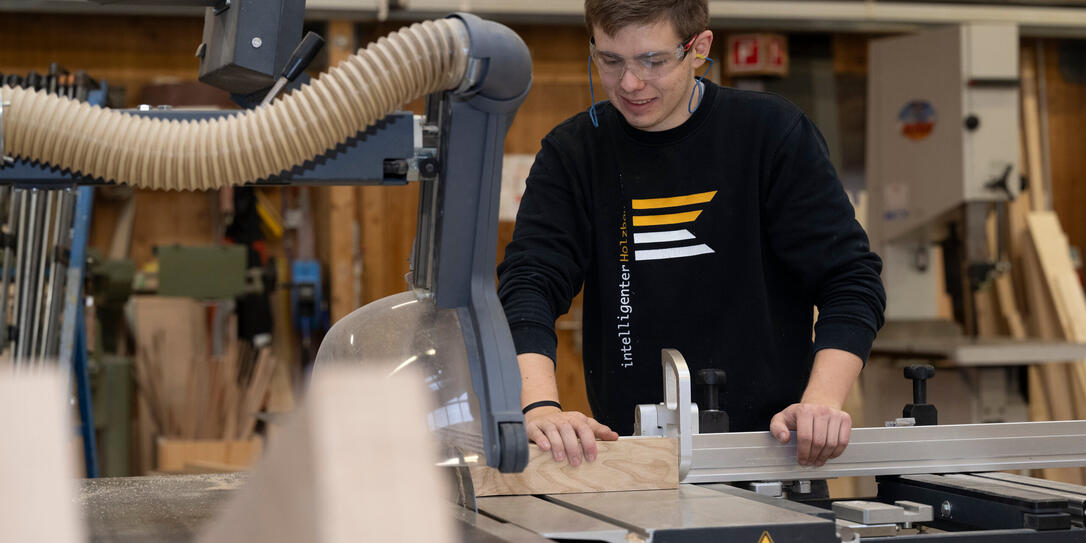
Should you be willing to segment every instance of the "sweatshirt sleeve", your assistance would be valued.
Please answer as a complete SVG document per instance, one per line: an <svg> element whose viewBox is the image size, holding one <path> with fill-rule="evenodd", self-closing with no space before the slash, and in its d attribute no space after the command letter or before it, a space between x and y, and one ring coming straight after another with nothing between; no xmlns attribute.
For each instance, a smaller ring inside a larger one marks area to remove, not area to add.
<svg viewBox="0 0 1086 543"><path fill-rule="evenodd" d="M584 193L577 177L548 136L537 155L526 182L526 189L519 207L512 242L507 246L504 259L498 267L498 293L507 317L517 353L540 353L556 361L557 338L554 327L557 318L568 311L572 301L581 288L591 248L591 230Z"/></svg>
<svg viewBox="0 0 1086 543"><path fill-rule="evenodd" d="M870 250L869 238L855 218L854 210L829 159L824 140L812 122L801 113L788 127L784 138L766 165L765 220L771 250L801 281L803 291L819 310L815 331L814 351L833 347L856 354L866 363L875 335L884 322L885 294L880 275L883 261Z"/></svg>

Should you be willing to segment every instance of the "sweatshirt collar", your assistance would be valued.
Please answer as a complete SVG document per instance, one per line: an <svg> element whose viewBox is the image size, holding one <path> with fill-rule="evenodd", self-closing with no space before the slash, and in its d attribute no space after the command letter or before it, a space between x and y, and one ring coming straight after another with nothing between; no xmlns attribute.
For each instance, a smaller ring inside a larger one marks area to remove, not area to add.
<svg viewBox="0 0 1086 543"><path fill-rule="evenodd" d="M669 144L682 140L697 130L710 115L711 111L715 106L715 100L719 87L710 81L704 79L704 95L699 106L691 116L679 126L663 131L643 131L630 125L616 108L611 107L619 125L627 136L641 143L653 145Z"/></svg>

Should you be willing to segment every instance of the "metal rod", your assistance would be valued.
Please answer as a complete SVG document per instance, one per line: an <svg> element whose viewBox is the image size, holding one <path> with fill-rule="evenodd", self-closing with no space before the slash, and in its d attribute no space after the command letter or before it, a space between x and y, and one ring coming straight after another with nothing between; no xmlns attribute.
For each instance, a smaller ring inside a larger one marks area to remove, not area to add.
<svg viewBox="0 0 1086 543"><path fill-rule="evenodd" d="M3 187L7 201L7 211L4 222L4 232L8 237L8 241L3 250L2 263L0 265L3 275L0 279L0 354L4 351L8 342L8 309L10 297L12 254L12 249L9 245L15 243L17 219L16 195L14 188Z"/></svg>
<svg viewBox="0 0 1086 543"><path fill-rule="evenodd" d="M5 325L4 335L11 341L11 355L13 363L17 362L17 329L19 325L20 305L22 300L21 289L22 264L25 257L25 242L27 199L26 190L15 189L18 202L18 214L16 234L16 258L15 267L11 270L13 294L13 302L11 310L11 326Z"/></svg>
<svg viewBox="0 0 1086 543"><path fill-rule="evenodd" d="M82 278L86 247L93 204L93 187L84 186L77 189L73 223L71 253L69 258L68 279L65 286L65 297L59 351L57 358L62 371L71 376L72 366L75 362L76 350L82 346L75 341L82 316L81 309L83 305Z"/></svg>
<svg viewBox="0 0 1086 543"><path fill-rule="evenodd" d="M36 253L34 248L37 232L37 219L39 215L39 190L30 188L26 217L26 235L24 239L24 251L22 264L19 270L19 311L16 323L16 364L23 362L27 351L27 342L29 338L29 301L33 293L33 277L31 272Z"/></svg>
<svg viewBox="0 0 1086 543"><path fill-rule="evenodd" d="M924 379L913 379L913 395L914 403L919 404L926 404L926 388Z"/></svg>
<svg viewBox="0 0 1086 543"><path fill-rule="evenodd" d="M24 315L20 330L21 340L20 345L21 359L28 364L33 363L34 329L40 310L34 305L36 301L40 302L38 295L38 269L42 247L42 234L46 228L43 222L48 193L43 190L34 189L35 204L29 218L32 225L29 235L29 250L24 266L26 273L24 288Z"/></svg>
<svg viewBox="0 0 1086 543"><path fill-rule="evenodd" d="M34 305L31 311L31 338L28 347L28 356L33 359L38 357L42 340L41 334L44 314L43 304L45 296L44 290L46 278L46 272L49 262L49 244L53 207L57 194L55 190L46 190L44 194L45 208L42 219L41 232L37 240L38 253L37 257L38 265L34 289Z"/></svg>
<svg viewBox="0 0 1086 543"><path fill-rule="evenodd" d="M58 280L59 264L58 259L63 221L64 201L65 189L60 189L55 191L56 206L51 233L51 241L48 245L45 255L49 270L47 281L43 289L44 297L44 304L42 310L41 332L37 350L38 359L46 359L49 348L49 336L53 326L53 311L54 289Z"/></svg>
<svg viewBox="0 0 1086 543"><path fill-rule="evenodd" d="M1086 485L1079 485L1065 482L1042 479L1010 473L995 472L991 473L978 473L977 476L992 479L1006 481L1029 486L1033 486L1047 490L1051 490L1073 494L1086 498Z"/></svg>
<svg viewBox="0 0 1086 543"><path fill-rule="evenodd" d="M66 288L68 264L66 260L66 254L70 248L75 200L75 193L69 188L60 194L60 213L58 217L59 225L55 256L47 305L48 308L43 356L54 359L59 350L58 335L63 298L63 293Z"/></svg>
<svg viewBox="0 0 1086 543"><path fill-rule="evenodd" d="M693 434L692 468L683 483L823 479L848 476L891 475L926 473L948 473L1060 467L1086 466L1086 421L1042 422L874 428L857 428L852 430L849 446L841 456L828 462L821 468L798 466L794 433L788 444L779 444L769 432Z"/></svg>
<svg viewBox="0 0 1086 543"><path fill-rule="evenodd" d="M41 308L40 330L36 335L35 345L36 343L35 356L39 359L45 359L48 343L48 335L51 327L53 288L56 281L57 265L56 258L62 219L63 189L50 191L50 197L55 200L56 207L48 237L42 236L47 240L46 248L43 252L43 269L48 269L48 274L44 278L44 283L40 292L44 299Z"/></svg>

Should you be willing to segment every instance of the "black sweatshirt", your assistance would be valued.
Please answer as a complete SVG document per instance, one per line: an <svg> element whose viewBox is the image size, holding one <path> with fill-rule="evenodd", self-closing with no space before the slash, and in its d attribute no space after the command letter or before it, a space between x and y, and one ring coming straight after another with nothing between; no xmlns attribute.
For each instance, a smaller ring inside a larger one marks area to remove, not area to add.
<svg viewBox="0 0 1086 543"><path fill-rule="evenodd" d="M792 104L774 95L728 89L706 82L705 100L685 124L663 132L644 132L631 127L609 102L598 105L598 129L584 112L558 125L545 139L532 167L505 259L499 267L499 291L518 353L533 352L556 358L555 318L565 313L583 284L583 357L588 396L595 418L621 434L631 434L635 404L662 402L661 348L676 348L683 354L693 375L702 368L720 368L728 374L721 405L730 415L732 431L766 430L772 415L800 399L809 377L814 353L823 348L843 349L866 360L875 334L882 324L885 296L880 278L881 260L874 254L828 157L822 137L810 120ZM812 340L812 307L820 309Z"/></svg>

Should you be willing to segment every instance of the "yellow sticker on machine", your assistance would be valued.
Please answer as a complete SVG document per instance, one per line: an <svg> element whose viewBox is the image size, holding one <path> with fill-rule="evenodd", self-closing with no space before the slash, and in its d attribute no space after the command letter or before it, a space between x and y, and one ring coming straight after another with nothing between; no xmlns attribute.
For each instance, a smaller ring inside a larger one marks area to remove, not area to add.
<svg viewBox="0 0 1086 543"><path fill-rule="evenodd" d="M774 541L767 531L763 531L757 543L774 543Z"/></svg>

